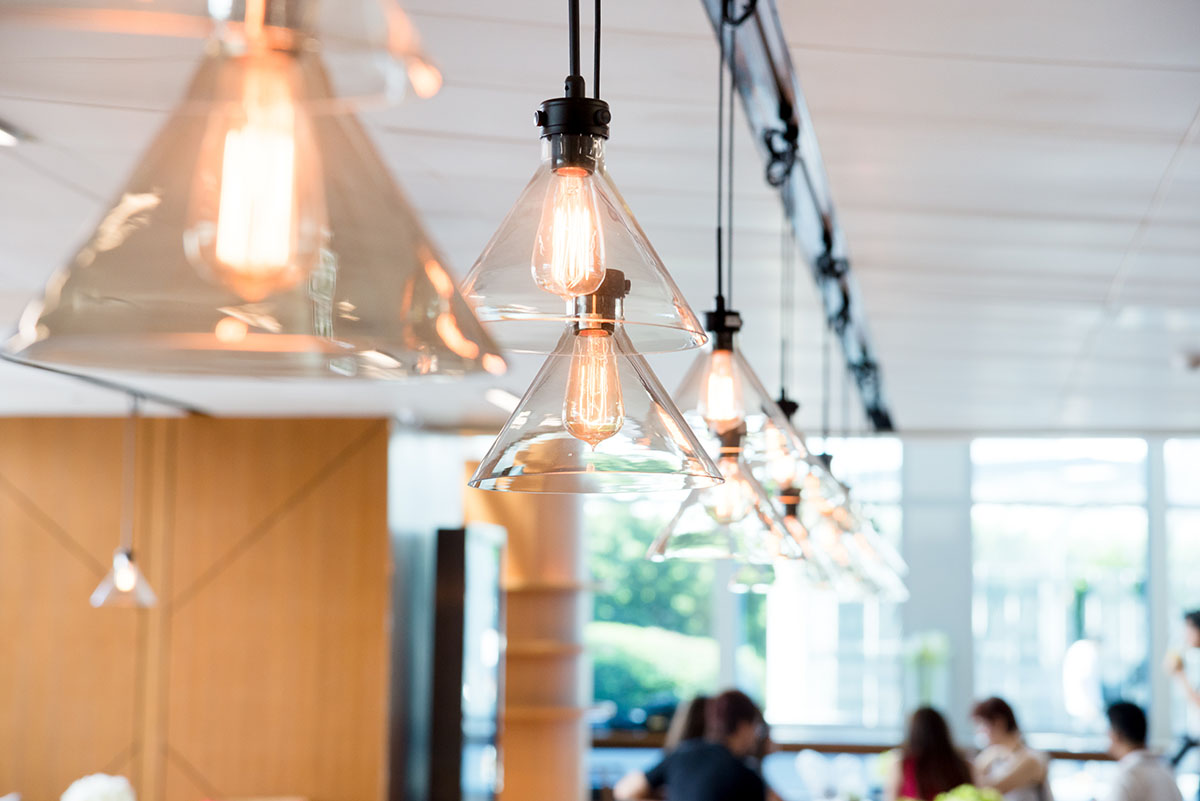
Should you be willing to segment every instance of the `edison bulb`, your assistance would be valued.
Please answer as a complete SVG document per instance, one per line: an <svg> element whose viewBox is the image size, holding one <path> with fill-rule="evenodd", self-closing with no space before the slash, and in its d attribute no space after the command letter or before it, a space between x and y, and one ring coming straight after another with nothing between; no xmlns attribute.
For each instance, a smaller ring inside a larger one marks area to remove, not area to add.
<svg viewBox="0 0 1200 801"><path fill-rule="evenodd" d="M624 411L616 353L611 333L604 329L581 329L574 339L563 410L564 425L570 434L594 447L620 430L624 421Z"/></svg>
<svg viewBox="0 0 1200 801"><path fill-rule="evenodd" d="M185 236L185 249L194 264L248 301L257 301L302 281L319 262L322 232L327 226L319 153L309 122L295 95L296 66L292 57L283 53L264 51L223 62L220 82L222 102L212 111L197 163Z"/></svg>
<svg viewBox="0 0 1200 801"><path fill-rule="evenodd" d="M780 487L790 486L796 477L797 473L797 461L789 446L783 431L776 425L768 423L764 433L766 448L767 471L772 480Z"/></svg>
<svg viewBox="0 0 1200 801"><path fill-rule="evenodd" d="M742 475L740 462L736 457L726 456L719 459L718 466L725 481L721 484L705 490L703 503L705 510L713 520L722 525L727 525L741 521L751 512L754 506L754 498Z"/></svg>
<svg viewBox="0 0 1200 801"><path fill-rule="evenodd" d="M741 388L733 361L732 351L723 349L714 349L710 357L709 366L702 393L699 411L715 432L722 433L731 430L741 423L745 414Z"/></svg>
<svg viewBox="0 0 1200 801"><path fill-rule="evenodd" d="M568 299L593 293L599 288L605 277L604 237L592 178L584 168L567 166L555 170L546 193L532 257L532 272L537 285L544 290Z"/></svg>
<svg viewBox="0 0 1200 801"><path fill-rule="evenodd" d="M129 592L133 590L137 581L137 570L129 553L123 550L119 550L114 554L113 563L113 585L121 592Z"/></svg>

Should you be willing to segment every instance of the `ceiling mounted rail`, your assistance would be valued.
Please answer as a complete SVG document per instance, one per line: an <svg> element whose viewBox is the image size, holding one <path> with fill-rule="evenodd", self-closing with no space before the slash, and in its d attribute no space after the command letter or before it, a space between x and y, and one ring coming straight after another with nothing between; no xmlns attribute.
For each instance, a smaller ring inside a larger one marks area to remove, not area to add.
<svg viewBox="0 0 1200 801"><path fill-rule="evenodd" d="M736 88L763 162L768 183L779 189L782 204L794 230L798 248L806 257L819 291L828 322L841 342L847 368L859 389L867 418L875 431L890 431L894 429L884 390L878 359L870 338L861 297L850 264L812 122L791 61L775 0L700 0L718 35L724 18L735 25L736 46L727 49Z"/></svg>

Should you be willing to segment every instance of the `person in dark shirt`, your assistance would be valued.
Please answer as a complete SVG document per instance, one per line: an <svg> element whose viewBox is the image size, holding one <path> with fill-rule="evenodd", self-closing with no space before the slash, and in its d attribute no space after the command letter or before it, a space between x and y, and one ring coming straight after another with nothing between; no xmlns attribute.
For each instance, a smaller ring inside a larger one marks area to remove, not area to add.
<svg viewBox="0 0 1200 801"><path fill-rule="evenodd" d="M684 741L645 774L630 774L613 789L616 801L630 801L651 797L658 789L665 789L666 801L767 801L767 788L761 776L746 763L757 752L763 728L763 715L750 698L740 691L730 690L715 697L706 704L706 738Z"/></svg>

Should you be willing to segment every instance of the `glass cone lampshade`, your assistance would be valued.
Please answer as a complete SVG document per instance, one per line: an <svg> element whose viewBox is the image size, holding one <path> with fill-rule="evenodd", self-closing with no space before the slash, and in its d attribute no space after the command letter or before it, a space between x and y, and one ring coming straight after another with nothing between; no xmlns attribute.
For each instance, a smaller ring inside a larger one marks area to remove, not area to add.
<svg viewBox="0 0 1200 801"><path fill-rule="evenodd" d="M831 519L821 519L810 531L818 547L825 552L834 570L832 575L834 590L841 602L858 602L881 594L881 589L874 574L854 543L853 538Z"/></svg>
<svg viewBox="0 0 1200 801"><path fill-rule="evenodd" d="M319 52L280 50L263 46L236 53L220 48L204 58L187 93L87 242L26 309L8 349L25 359L78 366L184 373L294 377L350 376L380 378L504 371L505 363L472 312L357 119L323 105L333 94Z"/></svg>
<svg viewBox="0 0 1200 801"><path fill-rule="evenodd" d="M736 458L724 453L719 463L725 483L691 493L671 520L652 544L647 554L650 560L681 559L699 561L727 559L743 562L767 564L778 558L794 558L800 555L799 544L793 540L775 506L749 469Z"/></svg>
<svg viewBox="0 0 1200 801"><path fill-rule="evenodd" d="M783 518L784 525L790 536L798 545L800 556L789 569L796 578L815 588L822 589L834 588L837 568L828 557L825 551L819 547L800 518L800 491L790 487L784 489L778 499L783 507Z"/></svg>
<svg viewBox="0 0 1200 801"><path fill-rule="evenodd" d="M604 164L604 137L595 134L555 133L543 137L541 165L464 280L463 291L505 350L545 354L554 345L563 326L581 317L575 300L594 291L603 279L606 268L621 269L630 283L622 320L632 346L640 353L677 351L699 346L707 340L701 326L618 191Z"/></svg>
<svg viewBox="0 0 1200 801"><path fill-rule="evenodd" d="M139 568L130 549L121 547L114 552L112 567L90 597L90 602L93 607L151 607L157 603L157 597Z"/></svg>
<svg viewBox="0 0 1200 801"><path fill-rule="evenodd" d="M721 473L683 419L643 357L637 353L620 323L599 322L568 326L468 484L486 490L563 493L636 493L709 487L721 482ZM609 281L621 283L620 271L611 270Z"/></svg>
<svg viewBox="0 0 1200 801"><path fill-rule="evenodd" d="M755 466L762 480L769 480L769 475L761 467L773 461L777 462L791 454L793 459L800 460L809 455L803 439L795 430L729 336L728 347L722 347L722 336L718 332L715 347L699 354L684 378L674 398L694 431L719 435L740 427L744 428L744 461Z"/></svg>

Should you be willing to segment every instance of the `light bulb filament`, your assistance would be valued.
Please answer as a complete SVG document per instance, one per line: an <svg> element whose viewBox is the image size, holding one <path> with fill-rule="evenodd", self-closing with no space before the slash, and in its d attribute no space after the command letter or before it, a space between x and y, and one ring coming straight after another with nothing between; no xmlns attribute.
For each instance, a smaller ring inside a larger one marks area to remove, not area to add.
<svg viewBox="0 0 1200 801"><path fill-rule="evenodd" d="M533 254L532 269L536 283L544 290L568 298L591 294L599 288L605 277L604 237L591 176L581 168L564 167L556 171L547 190Z"/></svg>
<svg viewBox="0 0 1200 801"><path fill-rule="evenodd" d="M564 425L570 434L594 447L600 442L616 434L622 427L624 420L624 409L617 363L617 355L613 346L613 337L606 329L583 329L575 336L563 409Z"/></svg>

